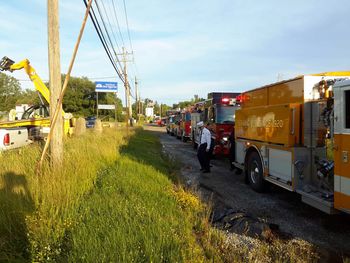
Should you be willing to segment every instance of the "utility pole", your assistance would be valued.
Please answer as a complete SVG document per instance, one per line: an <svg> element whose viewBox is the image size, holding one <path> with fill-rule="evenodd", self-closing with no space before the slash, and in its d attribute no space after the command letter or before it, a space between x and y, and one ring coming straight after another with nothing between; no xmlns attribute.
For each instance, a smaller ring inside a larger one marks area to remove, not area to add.
<svg viewBox="0 0 350 263"><path fill-rule="evenodd" d="M139 106L139 102L140 98L138 90L138 85L137 78L135 75L135 84L136 100L136 113L138 117L140 109Z"/></svg>
<svg viewBox="0 0 350 263"><path fill-rule="evenodd" d="M126 109L127 115L127 126L129 125L129 121L131 124L132 112L132 106L130 102L130 89L128 80L127 69L127 62L132 62L126 58L128 57L126 56L131 55L133 54L128 52L125 49L125 47L122 48L123 52L123 53L116 55L122 56L122 61L124 64L124 68L123 72L124 78L125 96Z"/></svg>
<svg viewBox="0 0 350 263"><path fill-rule="evenodd" d="M59 8L58 4L59 0L47 0L48 20L48 49L49 71L50 95L50 112L51 124L56 107L61 113L62 109L62 105L57 103L60 96L61 90L61 79L60 56L59 26ZM51 155L51 161L52 167L61 167L63 160L63 119L61 115L60 115L52 132Z"/></svg>
<svg viewBox="0 0 350 263"><path fill-rule="evenodd" d="M162 116L162 105L160 101L160 119Z"/></svg>

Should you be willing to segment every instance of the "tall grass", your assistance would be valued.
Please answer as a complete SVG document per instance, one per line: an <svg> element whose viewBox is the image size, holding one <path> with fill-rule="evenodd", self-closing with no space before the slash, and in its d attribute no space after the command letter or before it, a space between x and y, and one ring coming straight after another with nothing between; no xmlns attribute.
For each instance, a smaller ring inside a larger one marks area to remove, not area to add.
<svg viewBox="0 0 350 263"><path fill-rule="evenodd" d="M65 145L64 165L61 170L51 173L46 165L43 175L35 175L35 166L40 154L40 147L36 145L15 151L3 153L0 159L0 261L17 262L31 261L38 262L99 262L103 261L120 262L201 262L206 260L206 250L197 242L196 229L201 229L203 208L196 197L175 186L169 178L174 174L174 164L162 156L161 144L155 136L140 130L128 133L112 130L108 130L101 135L89 133L79 138L69 139Z"/></svg>
<svg viewBox="0 0 350 263"><path fill-rule="evenodd" d="M160 145L156 138L148 133L139 130L136 136L132 138L122 151L115 165L109 168L97 182L97 188L87 199L80 208L82 215L82 223L72 230L72 250L69 258L69 262L185 262L201 262L205 260L204 252L197 242L193 230L195 225L199 218L198 214L202 208L197 198L176 188L168 178L167 175L171 167L170 162L162 158Z"/></svg>
<svg viewBox="0 0 350 263"><path fill-rule="evenodd" d="M65 145L64 167L52 174L46 165L43 174L38 177L35 173L35 166L40 154L40 147L36 145L15 151L3 153L0 157L0 262L175 262L296 262L315 261L316 258L308 244L293 242L255 242L237 235L229 236L210 226L208 207L201 203L197 197L181 188L176 177L176 164L163 155L161 144L156 136L141 129L129 132L124 130L106 129L103 134L88 133L81 137L69 139Z"/></svg>
<svg viewBox="0 0 350 263"><path fill-rule="evenodd" d="M65 145L64 167L52 174L45 166L42 176L35 175L35 166L40 154L40 147L35 145L12 152L4 152L0 158L0 261L49 261L61 256L62 252L67 249L65 240L67 232L80 220L77 211L77 207L86 193L92 190L96 181L97 174L110 165L114 163L119 154L118 147L124 143L123 132L116 132L116 130L109 130L102 137L93 133L88 133L82 137L70 139Z"/></svg>

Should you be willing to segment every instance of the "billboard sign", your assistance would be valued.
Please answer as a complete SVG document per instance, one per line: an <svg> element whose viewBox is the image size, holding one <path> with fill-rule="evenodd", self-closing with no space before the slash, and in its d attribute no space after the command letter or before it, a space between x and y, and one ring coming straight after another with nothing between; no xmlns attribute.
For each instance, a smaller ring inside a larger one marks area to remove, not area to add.
<svg viewBox="0 0 350 263"><path fill-rule="evenodd" d="M99 82L95 82L95 91L98 92L108 92L117 93L118 91L118 87L117 82L107 82L97 81Z"/></svg>
<svg viewBox="0 0 350 263"><path fill-rule="evenodd" d="M146 117L153 117L154 113L154 111L153 107L146 107L145 112Z"/></svg>
<svg viewBox="0 0 350 263"><path fill-rule="evenodd" d="M107 110L114 110L115 109L115 105L100 104L98 104L98 109Z"/></svg>

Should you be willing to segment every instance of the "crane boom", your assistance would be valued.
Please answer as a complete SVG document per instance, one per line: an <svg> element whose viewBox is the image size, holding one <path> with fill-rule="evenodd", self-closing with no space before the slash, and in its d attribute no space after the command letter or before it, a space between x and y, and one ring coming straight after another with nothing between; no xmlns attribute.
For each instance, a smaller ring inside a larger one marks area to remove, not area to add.
<svg viewBox="0 0 350 263"><path fill-rule="evenodd" d="M36 90L38 91L48 104L50 104L50 94L49 90L41 79L36 72L34 68L30 65L30 61L27 59L25 59L17 63L16 63L7 57L5 55L0 62L0 70L3 71L8 71L12 72L16 70L19 70L24 69L27 74L34 85Z"/></svg>
<svg viewBox="0 0 350 263"><path fill-rule="evenodd" d="M9 71L11 72L24 69L30 79L33 83L36 90L39 94L39 97L44 99L50 106L50 92L49 90L36 72L36 71L30 64L30 60L26 59L16 63L9 58L5 56L0 61L0 71ZM24 120L12 122L4 122L0 124L0 127L26 126L30 123L30 126L50 126L50 118L41 118L39 119L31 120L29 123L28 120ZM69 121L72 117L72 113L65 113L62 109L62 115L64 118L64 130L65 134L72 134Z"/></svg>

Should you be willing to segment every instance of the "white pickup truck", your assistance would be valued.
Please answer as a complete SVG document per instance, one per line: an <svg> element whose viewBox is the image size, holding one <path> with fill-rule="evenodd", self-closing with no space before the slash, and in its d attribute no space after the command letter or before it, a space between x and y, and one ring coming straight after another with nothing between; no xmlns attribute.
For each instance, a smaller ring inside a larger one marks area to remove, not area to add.
<svg viewBox="0 0 350 263"><path fill-rule="evenodd" d="M1 128L0 131L0 152L6 150L13 149L25 146L33 142L28 138L28 129L24 127L17 127L15 128Z"/></svg>

